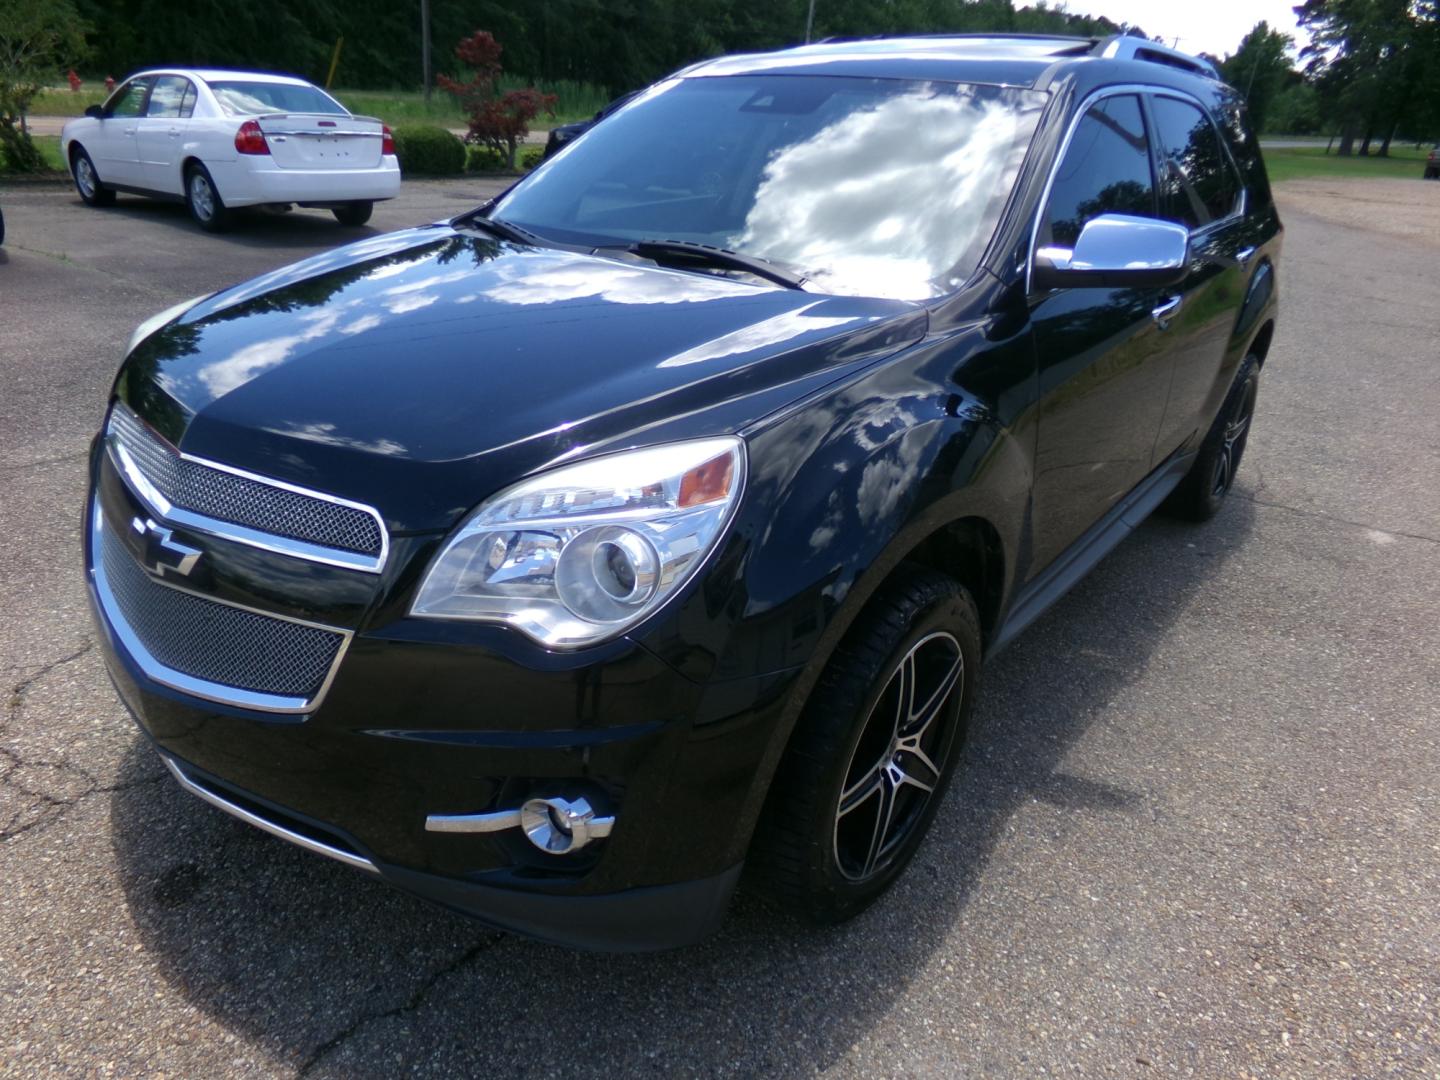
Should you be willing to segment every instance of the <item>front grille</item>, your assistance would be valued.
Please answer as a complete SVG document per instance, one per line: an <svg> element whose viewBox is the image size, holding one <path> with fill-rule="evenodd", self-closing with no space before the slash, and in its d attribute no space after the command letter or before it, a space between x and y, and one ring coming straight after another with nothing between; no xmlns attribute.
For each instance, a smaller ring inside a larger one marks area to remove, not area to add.
<svg viewBox="0 0 1440 1080"><path fill-rule="evenodd" d="M108 431L131 458L144 477L169 503L201 517L328 549L380 558L385 547L381 525L371 512L242 476L184 457L140 421L125 405L117 403L112 411Z"/></svg>
<svg viewBox="0 0 1440 1080"><path fill-rule="evenodd" d="M252 693L310 700L320 693L347 637L343 633L246 610L157 583L141 568L111 528L101 523L97 530L104 581L117 609L109 613L113 622L117 617L156 663L192 679Z"/></svg>

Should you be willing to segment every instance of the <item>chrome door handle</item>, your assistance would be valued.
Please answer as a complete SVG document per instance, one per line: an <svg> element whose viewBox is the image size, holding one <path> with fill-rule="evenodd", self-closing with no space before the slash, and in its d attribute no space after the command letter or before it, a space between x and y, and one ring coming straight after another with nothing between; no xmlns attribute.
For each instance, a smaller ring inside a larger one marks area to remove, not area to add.
<svg viewBox="0 0 1440 1080"><path fill-rule="evenodd" d="M1169 298L1151 311L1152 318L1161 330L1167 329L1170 321L1183 305L1183 296L1177 295Z"/></svg>
<svg viewBox="0 0 1440 1080"><path fill-rule="evenodd" d="M1249 246L1236 253L1235 258L1240 269L1245 269L1248 263L1255 253L1257 249L1253 246Z"/></svg>

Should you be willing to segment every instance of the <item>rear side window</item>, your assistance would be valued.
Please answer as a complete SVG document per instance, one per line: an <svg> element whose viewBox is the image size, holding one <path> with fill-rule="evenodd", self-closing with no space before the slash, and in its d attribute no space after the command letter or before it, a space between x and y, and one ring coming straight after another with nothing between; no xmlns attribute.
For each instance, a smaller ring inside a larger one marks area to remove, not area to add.
<svg viewBox="0 0 1440 1080"><path fill-rule="evenodd" d="M1195 105L1172 97L1156 96L1151 99L1158 139L1166 164L1166 172L1162 182L1162 216L1193 228L1227 217L1236 209L1241 186L1228 157L1223 151L1218 132L1208 117Z"/></svg>
<svg viewBox="0 0 1440 1080"><path fill-rule="evenodd" d="M157 78L149 100L146 116L152 118L179 118L182 114L182 104L190 85L189 80L178 76L162 76Z"/></svg>
<svg viewBox="0 0 1440 1080"><path fill-rule="evenodd" d="M1132 94L1107 97L1091 107L1079 121L1054 178L1038 245L1073 248L1084 223L1104 213L1120 213L1146 217L1156 217L1152 161L1139 99Z"/></svg>
<svg viewBox="0 0 1440 1080"><path fill-rule="evenodd" d="M197 95L194 84L186 80L186 88L181 102L180 115L181 118L188 118L192 117Z"/></svg>

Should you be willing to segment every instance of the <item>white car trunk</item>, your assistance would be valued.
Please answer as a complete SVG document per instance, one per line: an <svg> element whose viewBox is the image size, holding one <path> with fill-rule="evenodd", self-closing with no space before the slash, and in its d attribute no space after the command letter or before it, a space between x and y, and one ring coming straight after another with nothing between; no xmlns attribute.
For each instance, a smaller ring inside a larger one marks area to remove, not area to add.
<svg viewBox="0 0 1440 1080"><path fill-rule="evenodd" d="M255 118L265 134L272 158L278 167L310 170L372 168L381 164L383 131L380 121L365 118L315 114L272 114Z"/></svg>

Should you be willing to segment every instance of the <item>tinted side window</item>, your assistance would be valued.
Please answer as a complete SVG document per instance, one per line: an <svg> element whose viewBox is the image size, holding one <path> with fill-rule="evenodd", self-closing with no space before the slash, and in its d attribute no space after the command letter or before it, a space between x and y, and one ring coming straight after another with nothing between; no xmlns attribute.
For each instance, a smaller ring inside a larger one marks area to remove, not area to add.
<svg viewBox="0 0 1440 1080"><path fill-rule="evenodd" d="M1215 127L1200 109L1190 103L1169 97L1157 96L1152 99L1158 139L1168 165L1162 184L1163 215L1193 228L1229 215L1235 208L1240 188L1239 182L1223 150Z"/></svg>
<svg viewBox="0 0 1440 1080"><path fill-rule="evenodd" d="M180 118L182 109L182 104L189 82L186 78L175 76L163 76L156 79L145 115L151 118Z"/></svg>
<svg viewBox="0 0 1440 1080"><path fill-rule="evenodd" d="M109 115L120 117L140 117L151 79L147 77L135 79L126 84L109 100Z"/></svg>
<svg viewBox="0 0 1440 1080"><path fill-rule="evenodd" d="M196 102L196 90L194 84L186 80L185 91L183 95L179 114L181 118L190 118L193 114L194 107Z"/></svg>
<svg viewBox="0 0 1440 1080"><path fill-rule="evenodd" d="M1092 106L1080 120L1054 179L1039 238L1040 246L1073 247L1084 223L1106 211L1154 218L1156 214L1150 151L1138 98L1133 95L1117 95L1105 99Z"/></svg>

